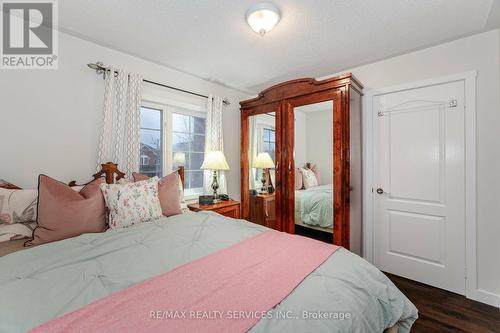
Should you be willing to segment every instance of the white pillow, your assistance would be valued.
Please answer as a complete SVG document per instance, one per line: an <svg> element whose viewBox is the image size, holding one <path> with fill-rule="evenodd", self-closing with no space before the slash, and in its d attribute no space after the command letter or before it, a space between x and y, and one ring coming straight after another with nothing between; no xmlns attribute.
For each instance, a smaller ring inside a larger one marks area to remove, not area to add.
<svg viewBox="0 0 500 333"><path fill-rule="evenodd" d="M309 188L318 186L318 182L315 174L312 170L303 168L302 167L301 171L303 179L303 184L305 188L305 189L309 189Z"/></svg>
<svg viewBox="0 0 500 333"><path fill-rule="evenodd" d="M132 183L122 184L101 184L100 187L105 199L106 205L109 210L109 224L110 228L114 229L126 227L136 224L153 220L162 217L162 211L158 195L158 177L154 177L146 180Z"/></svg>

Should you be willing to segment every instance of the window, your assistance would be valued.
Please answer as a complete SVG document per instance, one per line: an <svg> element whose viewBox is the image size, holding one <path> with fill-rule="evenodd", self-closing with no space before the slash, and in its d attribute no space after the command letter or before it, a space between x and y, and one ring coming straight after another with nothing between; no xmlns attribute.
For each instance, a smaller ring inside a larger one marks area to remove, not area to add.
<svg viewBox="0 0 500 333"><path fill-rule="evenodd" d="M149 157L146 155L141 155L140 158L140 165L148 165L149 163Z"/></svg>
<svg viewBox="0 0 500 333"><path fill-rule="evenodd" d="M268 152L271 157L274 163L276 163L276 161L275 156L276 158L275 149L276 144L275 135L275 129L271 127L263 127L262 130L262 143L263 145L262 152ZM255 183L258 184L261 182L262 174L263 173L259 170L254 173L255 177Z"/></svg>
<svg viewBox="0 0 500 333"><path fill-rule="evenodd" d="M269 153L274 163L275 161L275 147L276 143L275 136L275 129L269 128L264 128L263 131L263 151Z"/></svg>
<svg viewBox="0 0 500 333"><path fill-rule="evenodd" d="M185 167L185 196L194 196L203 193L203 172L200 168L204 160L205 142L205 119L204 114L201 110L189 109L185 107L175 107L143 102L141 109L141 134L139 158L140 162L140 173L150 176L156 176L160 177L171 172L170 170L176 170L180 165Z"/></svg>
<svg viewBox="0 0 500 333"><path fill-rule="evenodd" d="M140 163L139 172L150 177L157 176L162 177L163 174L162 161L163 142L162 137L162 110L143 106L141 108L140 121L141 119L140 128Z"/></svg>
<svg viewBox="0 0 500 333"><path fill-rule="evenodd" d="M172 112L172 155L173 167L175 168L181 165L185 165L185 189L189 195L203 192L203 170L200 169L204 159L205 143L205 118L192 115Z"/></svg>

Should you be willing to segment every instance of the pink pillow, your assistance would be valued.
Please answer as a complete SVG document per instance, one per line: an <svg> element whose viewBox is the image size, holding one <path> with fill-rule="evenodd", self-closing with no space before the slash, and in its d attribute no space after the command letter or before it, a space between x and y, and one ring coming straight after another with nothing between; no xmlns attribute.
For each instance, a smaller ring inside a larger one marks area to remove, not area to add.
<svg viewBox="0 0 500 333"><path fill-rule="evenodd" d="M34 229L32 239L26 242L24 246L38 245L73 237L86 233L93 233L102 232L107 229L106 220L106 213L104 199L99 186L104 181L102 177L89 183L77 192L67 185L44 175L40 175L38 189L37 227Z"/></svg>
<svg viewBox="0 0 500 333"><path fill-rule="evenodd" d="M173 172L168 175L160 179L158 183L158 194L163 215L168 216L176 215L182 213L179 196L179 179L178 172ZM132 173L135 182L149 179L150 177L144 175L139 173Z"/></svg>
<svg viewBox="0 0 500 333"><path fill-rule="evenodd" d="M302 174L300 168L296 168L295 171L295 190L299 190L303 188L303 183Z"/></svg>

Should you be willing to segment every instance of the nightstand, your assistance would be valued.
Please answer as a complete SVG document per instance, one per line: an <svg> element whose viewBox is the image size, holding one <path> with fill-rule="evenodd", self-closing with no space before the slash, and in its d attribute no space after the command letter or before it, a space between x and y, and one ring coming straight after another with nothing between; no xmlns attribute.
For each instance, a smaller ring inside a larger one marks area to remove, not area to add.
<svg viewBox="0 0 500 333"><path fill-rule="evenodd" d="M274 229L276 224L275 209L275 193L271 194L261 194L250 196L250 214L249 221L258 224Z"/></svg>
<svg viewBox="0 0 500 333"><path fill-rule="evenodd" d="M188 205L188 208L192 211L198 212L199 211L213 211L222 215L233 218L238 219L240 218L240 202L231 200L226 201L221 201L220 203L209 205L200 205L197 203Z"/></svg>

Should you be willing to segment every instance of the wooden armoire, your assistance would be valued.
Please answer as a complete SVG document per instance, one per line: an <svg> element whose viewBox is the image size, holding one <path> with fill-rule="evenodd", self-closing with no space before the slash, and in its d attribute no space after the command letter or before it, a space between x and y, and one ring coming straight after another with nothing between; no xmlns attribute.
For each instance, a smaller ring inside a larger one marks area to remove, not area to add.
<svg viewBox="0 0 500 333"><path fill-rule="evenodd" d="M241 112L241 182L242 218L250 219L250 196L256 194L251 189L249 184L252 171L249 152L249 126L254 116L268 114L270 121L274 121L275 141L275 150L274 185L275 229L291 233L295 233L295 174L296 170L295 153L295 121L294 110L299 107L324 102L331 102L332 133L324 133L325 140L334 144L327 154L332 154L333 217L333 243L361 253L362 213L362 165L361 110L362 85L351 73L319 81L313 78L297 79L278 84L264 90L255 98L240 102Z"/></svg>

